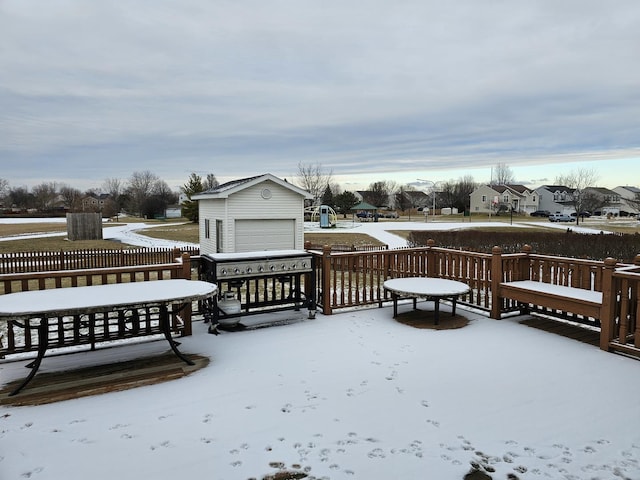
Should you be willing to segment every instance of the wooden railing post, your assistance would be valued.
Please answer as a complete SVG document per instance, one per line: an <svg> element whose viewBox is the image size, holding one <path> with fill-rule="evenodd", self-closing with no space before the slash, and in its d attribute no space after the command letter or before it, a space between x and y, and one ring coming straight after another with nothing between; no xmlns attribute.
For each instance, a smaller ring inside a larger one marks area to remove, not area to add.
<svg viewBox="0 0 640 480"><path fill-rule="evenodd" d="M178 256L180 257L177 258L181 258L182 269L181 272L181 278L187 279L190 280L191 278L191 261L190 254L186 252L185 252Z"/></svg>
<svg viewBox="0 0 640 480"><path fill-rule="evenodd" d="M602 304L600 318L601 327L600 336L600 348L608 352L610 349L609 345L615 334L616 307L617 299L617 288L615 288L613 274L618 261L612 258L608 258L604 260L604 267L602 275Z"/></svg>
<svg viewBox="0 0 640 480"><path fill-rule="evenodd" d="M526 256L518 258L518 273L519 277L514 280L530 280L530 262L531 264L530 255L532 252L532 247L527 244L523 246L522 251Z"/></svg>
<svg viewBox="0 0 640 480"><path fill-rule="evenodd" d="M636 305L635 320L634 347L640 348L640 301L638 301L638 297L640 294L640 281L637 281L635 288L635 301ZM640 266L640 254L635 256L635 257L633 262L634 266Z"/></svg>
<svg viewBox="0 0 640 480"><path fill-rule="evenodd" d="M331 245L324 245L322 249L322 263L321 276L322 314L329 315L332 313L331 300Z"/></svg>
<svg viewBox="0 0 640 480"><path fill-rule="evenodd" d="M432 239L427 239L427 244L426 263L427 261L426 269L427 277L435 278L438 276L437 267L437 263L436 252L432 250L435 245L435 241Z"/></svg>
<svg viewBox="0 0 640 480"><path fill-rule="evenodd" d="M192 335L192 306L191 302L188 302L182 311L181 316L183 323L183 327L181 331L181 336L188 336ZM185 252L180 255L178 250L179 257L182 265L180 274L181 278L189 280L191 279L191 259L189 253Z"/></svg>
<svg viewBox="0 0 640 480"><path fill-rule="evenodd" d="M503 276L502 253L502 248L498 246L494 246L492 249L491 270L491 311L490 316L494 319L501 319L502 302L499 294L500 292L500 286Z"/></svg>

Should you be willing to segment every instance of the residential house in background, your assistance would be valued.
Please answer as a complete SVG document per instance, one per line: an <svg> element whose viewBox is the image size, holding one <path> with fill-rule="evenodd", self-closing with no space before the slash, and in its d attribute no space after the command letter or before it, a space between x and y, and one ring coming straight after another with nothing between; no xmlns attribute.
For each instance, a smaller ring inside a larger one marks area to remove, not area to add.
<svg viewBox="0 0 640 480"><path fill-rule="evenodd" d="M576 211L573 202L573 189L562 185L544 185L535 189L538 201L538 210L545 210L551 213L558 213L570 215Z"/></svg>
<svg viewBox="0 0 640 480"><path fill-rule="evenodd" d="M630 214L625 209L619 194L609 189L602 187L588 187L584 189L584 194L589 196L591 201L594 205L591 210L593 214L605 216L609 215L618 216L627 216ZM625 214L621 214L623 210Z"/></svg>
<svg viewBox="0 0 640 480"><path fill-rule="evenodd" d="M536 192L529 189L526 186L517 184L510 184L506 185L482 185L472 192L470 196L470 207L472 213L492 213L507 212L511 211L521 213L530 213L539 209L538 202L538 196Z"/></svg>
<svg viewBox="0 0 640 480"><path fill-rule="evenodd" d="M432 204L431 198L426 193L422 191L404 190L401 194L404 200L401 200L396 198L394 207L397 208L402 209L402 205L408 206L408 208L415 209L422 209L425 207L430 207Z"/></svg>
<svg viewBox="0 0 640 480"><path fill-rule="evenodd" d="M638 212L637 207L633 208L632 203L625 202L620 192L601 187L585 187L581 192L581 198L579 202L581 204L581 208L595 215L605 215L624 216L634 215ZM571 215L576 213L576 191L566 186L558 185L544 185L535 190L538 195L540 210L547 210L552 213L559 213ZM626 195L633 195L631 191Z"/></svg>
<svg viewBox="0 0 640 480"><path fill-rule="evenodd" d="M82 199L82 207L83 211L92 212L101 212L104 207L106 202L111 198L110 194L105 193L97 194L91 193Z"/></svg>
<svg viewBox="0 0 640 480"><path fill-rule="evenodd" d="M621 216L626 212L630 215L637 216L640 214L640 188L632 186L619 186L613 189L613 192L617 193L620 197L621 209Z"/></svg>

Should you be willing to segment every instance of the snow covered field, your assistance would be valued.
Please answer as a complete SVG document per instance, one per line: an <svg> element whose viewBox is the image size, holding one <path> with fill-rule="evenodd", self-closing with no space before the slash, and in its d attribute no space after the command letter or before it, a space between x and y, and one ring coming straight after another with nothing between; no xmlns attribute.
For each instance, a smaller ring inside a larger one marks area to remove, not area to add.
<svg viewBox="0 0 640 480"><path fill-rule="evenodd" d="M196 322L193 336L182 339L181 351L211 356L211 364L191 376L161 384L41 406L0 409L0 479L77 479L189 478L228 479L262 478L281 469L308 473L309 478L351 479L462 479L474 462L489 470L494 479L518 478L585 479L640 478L640 381L640 362L604 352L587 345L521 325L515 319L496 321L465 310L458 311L472 320L468 326L455 330L416 329L393 321L391 307L358 310L259 330L209 335L203 322ZM169 347L164 341L45 359L41 370L45 371L163 352ZM3 382L25 376L24 362L0 363Z"/></svg>
<svg viewBox="0 0 640 480"><path fill-rule="evenodd" d="M206 334L206 324L196 321L193 336L181 339L181 352L210 356L210 365L188 377L156 385L36 407L0 407L0 479L86 480L139 479L259 479L282 470L308 474L307 478L348 479L416 479L461 480L474 463L495 479L640 479L640 362L522 325L515 318L497 321L458 306L458 312L471 320L465 328L449 330L416 329L393 321L391 305L299 320L288 325L215 335ZM41 373L162 353L168 349L165 340L44 359ZM26 376L25 361L0 363L0 378L3 383ZM374 223L357 226L367 233L385 224Z"/></svg>

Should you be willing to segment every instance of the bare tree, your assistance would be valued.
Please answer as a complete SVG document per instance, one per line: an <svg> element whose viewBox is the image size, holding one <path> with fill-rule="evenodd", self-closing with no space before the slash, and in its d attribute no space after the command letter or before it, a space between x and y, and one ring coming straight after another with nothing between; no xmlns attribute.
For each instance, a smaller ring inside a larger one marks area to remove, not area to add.
<svg viewBox="0 0 640 480"><path fill-rule="evenodd" d="M35 205L38 210L43 212L52 210L56 206L56 202L58 195L57 186L55 182L44 182L33 187L32 192L34 197Z"/></svg>
<svg viewBox="0 0 640 480"><path fill-rule="evenodd" d="M214 174L210 173L206 175L206 177L202 183L202 186L204 191L209 190L215 188L219 186L219 183Z"/></svg>
<svg viewBox="0 0 640 480"><path fill-rule="evenodd" d="M102 187L103 191L111 196L115 200L123 193L124 187L122 180L117 178L108 178L105 179Z"/></svg>
<svg viewBox="0 0 640 480"><path fill-rule="evenodd" d="M2 178L0 178L0 200L2 200L6 198L6 197L9 193L9 183L6 179Z"/></svg>
<svg viewBox="0 0 640 480"><path fill-rule="evenodd" d="M411 209L417 207L415 200L416 196L411 195L417 191L411 184L399 186L394 195L394 207L400 209L403 213L408 210L409 212L409 220L411 220Z"/></svg>
<svg viewBox="0 0 640 480"><path fill-rule="evenodd" d="M147 199L151 196L154 185L159 179L155 174L148 170L144 171L137 171L133 173L129 180L129 184L127 190L130 196L130 208L132 212L142 216L143 205Z"/></svg>
<svg viewBox="0 0 640 480"><path fill-rule="evenodd" d="M456 201L456 183L453 179L448 181L445 181L440 184L440 188L438 194L439 203L441 204L441 208L445 207L454 208Z"/></svg>
<svg viewBox="0 0 640 480"><path fill-rule="evenodd" d="M512 170L507 164L503 163L498 163L493 169L492 174L491 185L506 185L514 183L514 175Z"/></svg>
<svg viewBox="0 0 640 480"><path fill-rule="evenodd" d="M157 178L152 187L151 195L145 204L150 207L147 212L148 216L160 214L166 218L166 212L168 205L173 204L177 202L178 195L172 191L168 184L163 180Z"/></svg>
<svg viewBox="0 0 640 480"><path fill-rule="evenodd" d="M576 217L576 224L579 223L580 212L584 211L588 208L593 208L594 197L586 190L590 187L593 187L598 180L599 176L595 170L586 168L580 168L570 172L569 174L555 177L555 185L563 185L572 189L572 198L571 203L575 209Z"/></svg>
<svg viewBox="0 0 640 480"><path fill-rule="evenodd" d="M396 182L388 180L383 180L378 182L374 182L369 185L369 200L377 207L387 207L391 201L395 200L394 197L399 188L398 184Z"/></svg>
<svg viewBox="0 0 640 480"><path fill-rule="evenodd" d="M60 188L60 194L66 207L72 212L77 212L82 210L82 200L83 194L79 189L71 187L67 185L63 184Z"/></svg>
<svg viewBox="0 0 640 480"><path fill-rule="evenodd" d="M24 187L16 187L9 190L7 203L16 208L21 209L25 209L29 208L35 204L34 196L32 192L29 192L28 188L23 186Z"/></svg>
<svg viewBox="0 0 640 480"><path fill-rule="evenodd" d="M314 205L318 205L327 187L331 182L333 173L330 170L327 174L319 163L313 164L306 164L298 163L298 182L301 187L309 192L314 197Z"/></svg>
<svg viewBox="0 0 640 480"><path fill-rule="evenodd" d="M122 204L122 196L124 192L124 186L122 180L115 178L109 178L105 179L102 187L104 192L110 196L109 209L110 216L116 215L121 210Z"/></svg>
<svg viewBox="0 0 640 480"><path fill-rule="evenodd" d="M458 179L455 185L454 194L454 201L453 205L458 208L459 211L466 211L468 207L470 210L470 197L473 192L478 186L478 184L471 175L467 175Z"/></svg>

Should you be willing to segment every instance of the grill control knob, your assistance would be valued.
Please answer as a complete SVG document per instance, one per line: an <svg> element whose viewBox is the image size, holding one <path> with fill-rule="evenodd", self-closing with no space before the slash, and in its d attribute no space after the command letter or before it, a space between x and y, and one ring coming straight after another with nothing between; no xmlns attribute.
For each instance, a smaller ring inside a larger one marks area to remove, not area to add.
<svg viewBox="0 0 640 480"><path fill-rule="evenodd" d="M226 269L222 269L221 271L221 275L227 275L227 271Z"/></svg>

